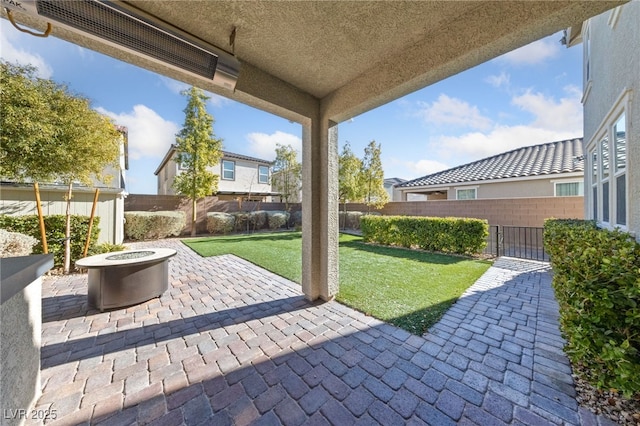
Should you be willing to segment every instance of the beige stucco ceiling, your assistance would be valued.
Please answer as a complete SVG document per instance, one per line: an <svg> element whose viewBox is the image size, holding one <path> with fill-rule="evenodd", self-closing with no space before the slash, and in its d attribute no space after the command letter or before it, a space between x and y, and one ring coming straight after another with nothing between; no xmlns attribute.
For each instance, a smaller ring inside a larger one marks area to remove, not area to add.
<svg viewBox="0 0 640 426"><path fill-rule="evenodd" d="M54 25L53 35L151 70L295 120L318 114L318 105L324 117L338 122L349 118L543 37L573 25L624 2L620 1L557 1L300 1L295 2L261 1L134 1L128 3L208 43L235 54L242 64L236 90L232 92L178 70L161 65ZM37 18L16 14L19 21L36 28L44 28L44 22ZM230 46L230 34L236 28L235 46Z"/></svg>

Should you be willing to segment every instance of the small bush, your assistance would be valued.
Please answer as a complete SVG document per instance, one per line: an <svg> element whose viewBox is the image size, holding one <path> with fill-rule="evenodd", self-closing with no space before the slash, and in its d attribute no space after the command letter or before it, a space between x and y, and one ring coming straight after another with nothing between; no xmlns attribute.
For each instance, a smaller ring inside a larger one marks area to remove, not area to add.
<svg viewBox="0 0 640 426"><path fill-rule="evenodd" d="M293 226L297 229L302 226L302 212L301 210L297 210L292 213L290 218Z"/></svg>
<svg viewBox="0 0 640 426"><path fill-rule="evenodd" d="M126 239L141 240L160 239L172 236L179 236L186 225L186 214L181 211L161 211L153 212L131 211L124 214L125 218L124 234Z"/></svg>
<svg viewBox="0 0 640 426"><path fill-rule="evenodd" d="M360 229L360 220L363 215L363 213L359 211L347 211L346 213L343 211L339 211L339 227L343 229L351 229L356 230Z"/></svg>
<svg viewBox="0 0 640 426"><path fill-rule="evenodd" d="M227 213L217 212L208 212L207 215L207 229L209 233L216 234L226 234L232 232L234 229L235 223L235 219L233 215Z"/></svg>
<svg viewBox="0 0 640 426"><path fill-rule="evenodd" d="M267 212L262 210L257 210L259 211L254 211L250 212L250 223L254 230L259 230L265 228L267 224Z"/></svg>
<svg viewBox="0 0 640 426"><path fill-rule="evenodd" d="M401 216L387 216L363 215L360 219L360 223L364 240L370 242L386 245L392 245L404 247L415 247L429 251L468 255L480 253L486 245L486 238L488 234L488 224L486 220L467 218L444 218Z"/></svg>
<svg viewBox="0 0 640 426"><path fill-rule="evenodd" d="M234 230L237 232L244 232L250 230L249 226L250 216L250 212L235 212L230 214L234 217Z"/></svg>
<svg viewBox="0 0 640 426"><path fill-rule="evenodd" d="M269 229L274 230L279 229L287 225L290 215L287 211L269 211L267 213L268 221L268 225Z"/></svg>
<svg viewBox="0 0 640 426"><path fill-rule="evenodd" d="M594 222L578 220L546 220L544 228L545 249L549 253L553 270L553 286L560 308L560 321L563 335L568 342L565 351L574 364L586 367L579 370L585 374L585 379L600 389L616 389L628 396L640 393L640 244L624 232L598 229Z"/></svg>
<svg viewBox="0 0 640 426"><path fill-rule="evenodd" d="M124 244L101 243L96 245L91 251L89 251L88 255L95 255L105 253L115 252L120 251L124 251L128 249Z"/></svg>
<svg viewBox="0 0 640 426"><path fill-rule="evenodd" d="M66 219L65 215L50 215L44 217L48 248L49 253L54 254L54 264L57 268L63 266L64 260L65 224ZM33 249L33 254L38 254L43 253L43 249L40 232L38 215L28 215L18 216L0 215L0 228L4 229L11 232L18 232L32 237L36 239L37 243ZM71 262L74 262L82 257L88 229L89 217L85 216L71 215ZM100 217L95 217L93 223L89 251L94 249L100 232L99 227Z"/></svg>
<svg viewBox="0 0 640 426"><path fill-rule="evenodd" d="M0 228L0 257L4 258L8 257L29 256L33 251L33 246L37 244L37 240L30 236L15 232L10 232Z"/></svg>

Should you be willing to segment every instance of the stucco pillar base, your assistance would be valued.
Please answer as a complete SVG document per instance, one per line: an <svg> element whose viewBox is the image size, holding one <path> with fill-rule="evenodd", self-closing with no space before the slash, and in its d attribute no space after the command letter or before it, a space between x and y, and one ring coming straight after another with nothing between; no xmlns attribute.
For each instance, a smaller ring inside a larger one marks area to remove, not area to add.
<svg viewBox="0 0 640 426"><path fill-rule="evenodd" d="M311 301L319 299L326 301L333 300L339 289L338 274L338 184L337 125L329 120L319 117L303 124L303 185L302 208L303 217L302 242L303 249L302 260L302 289L306 298Z"/></svg>

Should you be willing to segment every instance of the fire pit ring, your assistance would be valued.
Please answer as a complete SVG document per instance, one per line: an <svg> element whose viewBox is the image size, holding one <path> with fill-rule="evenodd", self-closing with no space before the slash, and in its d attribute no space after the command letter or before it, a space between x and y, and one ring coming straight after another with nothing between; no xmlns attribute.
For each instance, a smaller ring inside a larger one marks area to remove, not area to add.
<svg viewBox="0 0 640 426"><path fill-rule="evenodd" d="M133 305L158 297L168 289L168 259L176 255L176 250L164 248L146 248L144 249L105 253L80 259L76 262L76 266L88 269L88 304L102 310L116 308Z"/></svg>

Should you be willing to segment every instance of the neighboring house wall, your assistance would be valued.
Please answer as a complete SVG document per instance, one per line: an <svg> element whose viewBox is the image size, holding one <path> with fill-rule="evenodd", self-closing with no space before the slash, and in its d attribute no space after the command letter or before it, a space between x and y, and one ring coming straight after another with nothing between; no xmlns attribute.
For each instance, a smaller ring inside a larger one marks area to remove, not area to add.
<svg viewBox="0 0 640 426"><path fill-rule="evenodd" d="M237 198L239 194L252 198L250 194L262 194L271 193L271 185L270 164L266 161L253 161L243 156L236 156L232 154L225 154L218 165L208 168L213 173L219 176L218 187L218 198L232 200ZM158 195L177 195L172 186L176 176L182 172L175 159L176 155L175 149L172 147L156 172L158 185L157 189ZM270 200L263 195L255 198Z"/></svg>
<svg viewBox="0 0 640 426"><path fill-rule="evenodd" d="M121 244L124 238L124 192L119 190L101 188L95 215L100 218L98 243L108 242L114 244ZM9 184L10 185L2 185L1 191L2 195L0 202L0 213L14 216L29 215L37 215L37 210L33 186ZM45 216L66 214L66 202L64 198L67 188L40 185L41 206ZM87 188L74 188L71 206L71 214L77 215L91 216L95 190Z"/></svg>
<svg viewBox="0 0 640 426"><path fill-rule="evenodd" d="M476 199L524 198L537 197L552 197L562 195L556 191L558 184L574 183L578 183L582 192L578 195L583 195L583 173L576 173L542 179L522 178L510 181L474 182L448 185L439 187L437 186L432 186L428 188L427 201L447 199L450 200L457 200L458 190L475 189ZM418 194L421 190L416 188L407 188L409 189L399 191L408 196ZM413 201L407 197L405 201ZM441 193L436 193L433 191L441 191Z"/></svg>
<svg viewBox="0 0 640 426"><path fill-rule="evenodd" d="M583 24L582 31L582 40L584 56L584 134L586 163L585 168L585 217L598 220L603 227L619 227L634 233L640 240L640 49L638 45L640 38L640 1L633 1L593 18Z"/></svg>
<svg viewBox="0 0 640 426"><path fill-rule="evenodd" d="M224 157L218 169L213 171L221 177L218 184L218 191L222 193L218 197L223 198L225 192L252 193L262 193L271 192L270 175L269 165L265 163L259 163L238 159L231 157ZM234 164L234 171L233 178L225 178L222 168L223 164ZM260 183L259 178L264 176L264 170L260 174L260 166L266 167L266 183Z"/></svg>

